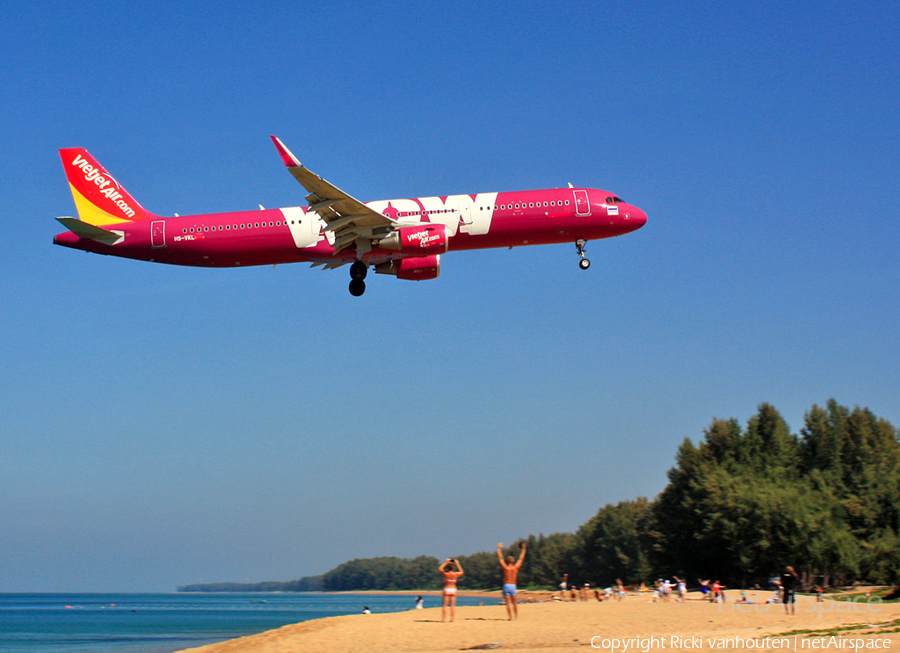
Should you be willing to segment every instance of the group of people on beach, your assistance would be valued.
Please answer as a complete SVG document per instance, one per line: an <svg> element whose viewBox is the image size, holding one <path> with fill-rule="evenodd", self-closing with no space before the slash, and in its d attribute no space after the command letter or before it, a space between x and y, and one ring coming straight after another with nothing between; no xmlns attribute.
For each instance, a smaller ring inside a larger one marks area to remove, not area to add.
<svg viewBox="0 0 900 653"><path fill-rule="evenodd" d="M572 601L587 601L593 598L600 602L612 599L614 595L620 601L629 594L621 579L616 579L615 590L611 585L603 590L595 588L586 583L580 587L568 583L568 573L560 581L558 594L552 596L553 600ZM632 588L640 596L652 592L651 602L667 602L673 599L681 603L686 601L688 592L686 580L677 576L672 576L674 583L668 579L659 579L651 589L644 583ZM774 596L766 602L784 603L786 613L795 614L796 589L800 579L793 567L787 566L783 574L777 579ZM723 603L726 599L725 591L727 587L718 580L698 579L703 600L715 603ZM754 603L743 591L737 603ZM821 596L822 589L817 586L816 591Z"/></svg>
<svg viewBox="0 0 900 653"><path fill-rule="evenodd" d="M563 601L588 601L594 599L600 602L607 600L611 600L614 596L620 601L627 595L627 591L621 579L616 579L616 585L615 589L611 586L601 589L596 587L592 588L590 584L586 583L579 587L575 584L570 585L568 579L568 574L565 573L559 585L559 592L551 598L552 600Z"/></svg>
<svg viewBox="0 0 900 653"><path fill-rule="evenodd" d="M497 556L503 572L503 597L507 609L509 620L517 619L517 578L525 556L527 548L526 543L521 542L518 560L511 554L504 559L502 542L497 544ZM457 559L448 558L439 566L438 570L444 578L442 609L442 622L446 622L449 611L450 622L454 621L456 600L458 591L457 584L458 579L464 575L464 570Z"/></svg>
<svg viewBox="0 0 900 653"><path fill-rule="evenodd" d="M517 578L526 554L527 544L522 542L518 559L511 555L503 557L503 543L497 544L497 557L503 573L502 593L509 620L517 620ZM442 608L442 622L454 621L458 579L465 573L458 559L448 558L437 568L444 580ZM616 579L616 589L609 587L602 591L596 587L593 591L588 583L579 588L568 585L568 574L564 574L559 587L561 600L590 600L592 591L597 601L609 600L615 595L620 602L628 593L621 579ZM788 566L778 580L778 601L784 604L786 614L795 614L795 592L800 579L793 567ZM675 582L659 579L653 592L653 601L669 601L673 596L679 603L687 599L687 584L685 579L673 576ZM718 580L698 579L703 600L718 603L725 602L725 586ZM751 602L743 591L740 602ZM643 593L649 591L643 582L639 591ZM422 599L418 596L416 608L422 607Z"/></svg>
<svg viewBox="0 0 900 653"><path fill-rule="evenodd" d="M716 580L710 584L710 579L697 579L701 587L701 592L703 600L708 600L709 602L722 603L725 599L724 590L728 588L717 580Z"/></svg>

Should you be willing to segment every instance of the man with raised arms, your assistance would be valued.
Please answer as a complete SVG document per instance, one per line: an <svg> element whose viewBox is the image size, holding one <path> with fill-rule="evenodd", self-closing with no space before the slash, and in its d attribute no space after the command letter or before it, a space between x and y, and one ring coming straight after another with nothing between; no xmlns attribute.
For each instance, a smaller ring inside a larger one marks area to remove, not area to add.
<svg viewBox="0 0 900 653"><path fill-rule="evenodd" d="M502 543L498 543L497 550L498 559L503 571L503 594L509 617L509 620L517 619L517 605L516 596L517 590L516 586L518 573L522 565L526 552L527 543L523 542L520 544L521 550L518 561L511 555L504 560L503 555L503 547Z"/></svg>

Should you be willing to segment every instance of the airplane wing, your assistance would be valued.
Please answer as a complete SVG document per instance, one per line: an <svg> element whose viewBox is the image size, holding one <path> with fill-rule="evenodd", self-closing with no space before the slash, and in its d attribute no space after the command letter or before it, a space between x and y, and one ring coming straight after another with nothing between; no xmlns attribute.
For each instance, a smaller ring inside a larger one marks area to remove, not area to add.
<svg viewBox="0 0 900 653"><path fill-rule="evenodd" d="M371 241L385 236L397 225L395 221L373 210L358 200L347 194L303 166L299 161L277 137L271 136L272 140L289 171L309 193L306 197L312 211L317 213L326 223L326 230L334 232L335 237L334 250L338 252L352 245L356 246L358 257L371 250Z"/></svg>

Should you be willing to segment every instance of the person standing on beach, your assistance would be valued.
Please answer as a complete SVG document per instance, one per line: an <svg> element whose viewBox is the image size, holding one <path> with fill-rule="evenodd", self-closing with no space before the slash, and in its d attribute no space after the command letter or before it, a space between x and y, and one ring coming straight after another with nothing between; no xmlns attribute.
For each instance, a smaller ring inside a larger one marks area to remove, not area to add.
<svg viewBox="0 0 900 653"><path fill-rule="evenodd" d="M707 599L709 588L710 580L708 579L705 580L701 579L697 579L701 587L702 599Z"/></svg>
<svg viewBox="0 0 900 653"><path fill-rule="evenodd" d="M457 579L464 574L462 567L458 560L448 558L439 566L438 571L442 574L444 581L442 611L442 622L446 622L447 611L449 606L450 617L450 621L453 622L455 617L455 609L457 593Z"/></svg>
<svg viewBox="0 0 900 653"><path fill-rule="evenodd" d="M521 551L517 562L511 554L504 561L503 554L503 544L498 542L497 551L498 559L503 570L503 594L509 618L511 620L517 619L517 603L516 599L517 587L516 587L518 572L522 565L526 552L527 543L521 542Z"/></svg>
<svg viewBox="0 0 900 653"><path fill-rule="evenodd" d="M780 579L782 590L782 600L786 614L796 614L795 609L795 593L797 582L800 578L792 566L787 566L784 573L781 575Z"/></svg>

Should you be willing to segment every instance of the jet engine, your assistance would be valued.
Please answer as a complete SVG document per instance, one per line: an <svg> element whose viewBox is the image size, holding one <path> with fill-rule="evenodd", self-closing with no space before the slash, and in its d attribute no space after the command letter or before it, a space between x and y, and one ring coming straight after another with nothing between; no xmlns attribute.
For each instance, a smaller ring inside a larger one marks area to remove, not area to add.
<svg viewBox="0 0 900 653"><path fill-rule="evenodd" d="M442 224L423 224L419 225L399 228L380 240L379 245L383 248L409 254L417 254L423 256L446 253L448 249L448 238L446 226Z"/></svg>
<svg viewBox="0 0 900 653"><path fill-rule="evenodd" d="M440 271L440 255L430 255L432 256L415 257L393 260L378 264L374 268L376 273L395 275L398 279L411 280L426 280L438 278Z"/></svg>

